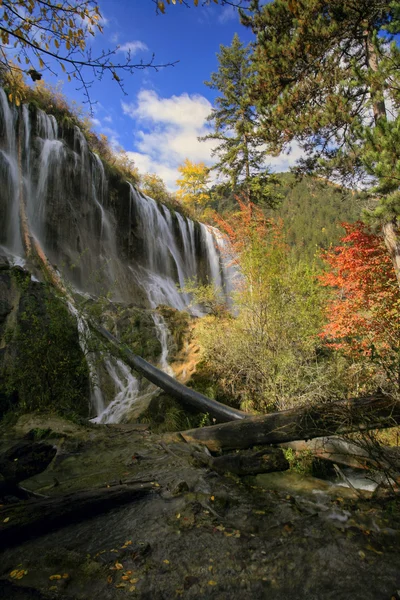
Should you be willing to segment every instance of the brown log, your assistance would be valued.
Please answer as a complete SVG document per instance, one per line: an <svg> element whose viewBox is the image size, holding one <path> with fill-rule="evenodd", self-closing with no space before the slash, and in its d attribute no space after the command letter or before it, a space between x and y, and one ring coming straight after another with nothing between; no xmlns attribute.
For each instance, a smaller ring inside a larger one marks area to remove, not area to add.
<svg viewBox="0 0 400 600"><path fill-rule="evenodd" d="M199 443L206 446L212 451L247 448L259 445L278 444L291 441L343 434L363 430L393 427L400 424L400 403L387 396L379 393L371 396L352 399L346 401L325 403L311 406L304 406L262 416L181 432L179 436L189 443Z"/></svg>
<svg viewBox="0 0 400 600"><path fill-rule="evenodd" d="M89 518L124 504L140 499L154 491L154 486L150 483L139 483L132 485L120 485L73 493L40 500L31 500L0 508L0 550L23 542L28 539Z"/></svg>
<svg viewBox="0 0 400 600"><path fill-rule="evenodd" d="M242 476L286 470L290 467L282 449L278 448L266 448L260 451L244 451L234 454L227 454L216 457L211 457L199 452L194 454L196 459L213 470L221 474L230 473Z"/></svg>

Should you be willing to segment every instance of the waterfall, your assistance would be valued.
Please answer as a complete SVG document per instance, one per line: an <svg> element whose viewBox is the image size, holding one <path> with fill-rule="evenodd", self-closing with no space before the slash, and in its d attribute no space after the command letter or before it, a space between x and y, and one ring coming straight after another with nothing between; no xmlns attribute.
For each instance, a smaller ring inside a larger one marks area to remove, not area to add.
<svg viewBox="0 0 400 600"><path fill-rule="evenodd" d="M67 305L69 310L76 320L77 324L79 339L79 343L82 351L86 358L86 360L89 370L91 386L91 407L97 416L105 410L105 404L102 392L98 384L97 367L95 359L93 355L89 350L88 345L88 341L90 338L90 330L86 321L79 313L72 303L68 300Z"/></svg>
<svg viewBox="0 0 400 600"><path fill-rule="evenodd" d="M174 373L167 360L168 356L168 340L169 332L165 321L161 315L157 313L153 313L152 317L155 324L157 333L157 337L160 342L161 346L161 354L159 360L159 368L169 375L174 376Z"/></svg>
<svg viewBox="0 0 400 600"><path fill-rule="evenodd" d="M98 295L111 294L114 300L154 309L163 304L181 310L188 310L194 315L202 315L201 307L191 305L191 296L180 290L189 279L203 283L212 282L224 291L228 289L229 274L221 254L221 241L213 228L192 221L137 191L131 183L125 182L109 168L105 168L101 159L89 149L85 136L78 127L57 123L56 118L34 107L10 105L4 91L0 88L0 248L15 261L25 260L20 230L20 195L24 200L29 228L51 264L56 265L63 278L82 294ZM92 405L101 422L116 422L135 400L141 386L122 362L109 361L104 365L116 388L116 397L107 408L97 382L96 367L84 343L85 336L89 334L86 323L69 307L77 319L82 348L87 357L92 381ZM159 359L160 368L171 373L168 363L168 329L161 315L153 311L153 319L162 350Z"/></svg>
<svg viewBox="0 0 400 600"><path fill-rule="evenodd" d="M140 386L138 379L133 376L129 367L119 359L113 357L104 361L107 371L114 383L117 390L117 394L111 403L101 411L98 412L96 417L91 421L94 423L118 423L122 421L125 416L129 413L129 410L138 398Z"/></svg>

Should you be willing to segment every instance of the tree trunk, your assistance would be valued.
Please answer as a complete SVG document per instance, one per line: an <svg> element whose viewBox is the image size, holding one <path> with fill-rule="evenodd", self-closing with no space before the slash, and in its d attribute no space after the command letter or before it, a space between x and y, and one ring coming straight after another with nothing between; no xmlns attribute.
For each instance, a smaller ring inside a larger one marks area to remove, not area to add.
<svg viewBox="0 0 400 600"><path fill-rule="evenodd" d="M392 260L394 267L399 286L400 286L400 231L399 224L396 219L392 219L392 220L384 224L382 228L383 233L384 241Z"/></svg>
<svg viewBox="0 0 400 600"><path fill-rule="evenodd" d="M218 425L180 432L179 437L189 443L199 443L205 445L211 451L248 448L258 445L277 444L298 440L305 440L320 437L338 435L363 430L393 427L400 423L400 404L389 397L379 394L371 396L358 398L340 402L325 403L308 407L304 406L266 415Z"/></svg>
<svg viewBox="0 0 400 600"><path fill-rule="evenodd" d="M64 527L107 511L116 507L142 498L155 490L153 485L149 483L138 483L134 485L120 485L112 487L86 491L39 500L23 502L0 509L0 551L26 540L33 536L41 535L59 528Z"/></svg>

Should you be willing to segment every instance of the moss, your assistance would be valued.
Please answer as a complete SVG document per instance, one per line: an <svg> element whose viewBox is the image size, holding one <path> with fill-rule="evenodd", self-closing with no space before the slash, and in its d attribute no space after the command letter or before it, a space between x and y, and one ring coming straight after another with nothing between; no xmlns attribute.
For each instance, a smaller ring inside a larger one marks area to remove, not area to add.
<svg viewBox="0 0 400 600"><path fill-rule="evenodd" d="M0 387L0 415L10 410L19 413L30 411L52 411L73 418L88 417L89 381L88 368L83 354L80 348L76 324L63 302L54 295L50 288L31 281L29 275L22 273L12 273L21 293L15 325L12 334L7 330L7 345L3 351L2 372Z"/></svg>
<svg viewBox="0 0 400 600"><path fill-rule="evenodd" d="M183 348L188 335L191 319L190 314L184 311L179 311L173 308L163 305L158 307L159 312L165 320L172 339L174 343L172 348L170 350L170 363L175 358L175 354L179 353Z"/></svg>
<svg viewBox="0 0 400 600"><path fill-rule="evenodd" d="M198 411L184 408L173 398L165 394L160 394L152 399L148 408L139 418L139 422L150 424L152 431L158 433L178 431L206 426L212 424L211 420L208 415Z"/></svg>

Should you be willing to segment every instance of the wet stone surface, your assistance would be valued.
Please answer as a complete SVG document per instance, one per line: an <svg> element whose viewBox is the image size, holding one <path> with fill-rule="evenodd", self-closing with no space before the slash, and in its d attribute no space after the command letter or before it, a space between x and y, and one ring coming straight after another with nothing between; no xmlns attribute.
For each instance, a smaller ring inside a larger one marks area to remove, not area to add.
<svg viewBox="0 0 400 600"><path fill-rule="evenodd" d="M67 427L68 435L55 431L52 440L59 450L48 470L24 483L31 489L51 496L125 480L153 481L157 493L94 518L63 528L7 550L0 555L0 598L20 599L31 598L99 599L136 598L152 600L178 598L242 599L373 600L397 598L400 587L400 526L399 509L394 500L379 504L367 498L359 500L350 491L286 474L276 474L243 479L220 475L194 464L191 454L202 450L183 443L167 443L141 426ZM11 434L3 438L3 445L11 444ZM56 422L53 429L62 429L62 423ZM30 426L26 421L18 434Z"/></svg>

